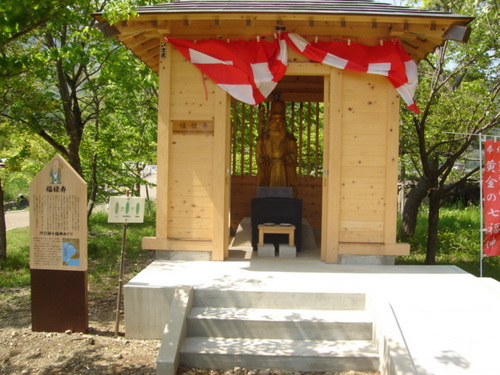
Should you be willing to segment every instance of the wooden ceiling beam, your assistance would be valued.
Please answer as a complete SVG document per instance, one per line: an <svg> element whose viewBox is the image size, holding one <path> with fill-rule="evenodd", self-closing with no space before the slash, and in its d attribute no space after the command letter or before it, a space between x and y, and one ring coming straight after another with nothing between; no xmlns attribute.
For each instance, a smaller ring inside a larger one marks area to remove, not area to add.
<svg viewBox="0 0 500 375"><path fill-rule="evenodd" d="M324 102L324 96L323 92L319 93L297 93L283 92L280 97L283 101L288 102L321 102L319 103Z"/></svg>
<svg viewBox="0 0 500 375"><path fill-rule="evenodd" d="M150 39L135 48L136 53L140 55L140 54L149 52L152 49L158 49L159 44L159 40L157 39Z"/></svg>
<svg viewBox="0 0 500 375"><path fill-rule="evenodd" d="M118 38L121 42L125 44L130 48L134 48L139 45L140 45L148 40L144 35L140 34L135 34L137 35L133 35L123 36L125 37L119 36Z"/></svg>

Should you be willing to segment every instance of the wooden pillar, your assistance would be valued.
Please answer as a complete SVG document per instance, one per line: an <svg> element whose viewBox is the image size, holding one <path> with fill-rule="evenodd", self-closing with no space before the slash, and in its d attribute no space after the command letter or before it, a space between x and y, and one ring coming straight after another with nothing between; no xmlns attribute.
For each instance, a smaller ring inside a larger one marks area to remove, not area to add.
<svg viewBox="0 0 500 375"><path fill-rule="evenodd" d="M215 86L215 97L216 107L214 113L214 122L215 126L214 133L213 180L212 184L213 188L213 239L212 260L217 261L223 260L228 256L229 236L229 200L230 178L229 160L230 146L230 137L231 133L229 117L230 100L226 92Z"/></svg>
<svg viewBox="0 0 500 375"><path fill-rule="evenodd" d="M157 192L156 231L156 238L166 239L168 236L167 230L168 216L168 186L169 164L170 124L170 92L172 47L168 43L161 48L160 55L159 80L158 122L157 141Z"/></svg>
<svg viewBox="0 0 500 375"><path fill-rule="evenodd" d="M339 239L340 211L340 182L341 178L340 171L342 152L342 72L331 67L330 75L325 78L325 116L324 145L325 149L324 154L324 162L325 168L323 177L324 181L323 188L322 239L321 259L328 263L338 263Z"/></svg>
<svg viewBox="0 0 500 375"><path fill-rule="evenodd" d="M398 173L399 151L399 96L392 86L387 85L387 112L388 116L387 121L387 145L386 156L387 160L386 171L386 195L384 239L384 244L392 244L396 243L397 227L397 195Z"/></svg>

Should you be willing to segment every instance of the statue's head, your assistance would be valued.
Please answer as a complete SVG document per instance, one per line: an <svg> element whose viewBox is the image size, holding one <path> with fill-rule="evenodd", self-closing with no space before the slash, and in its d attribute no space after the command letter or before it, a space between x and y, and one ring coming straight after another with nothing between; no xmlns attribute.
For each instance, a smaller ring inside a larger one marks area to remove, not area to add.
<svg viewBox="0 0 500 375"><path fill-rule="evenodd" d="M284 119L285 115L285 112L286 106L285 102L279 99L275 99L271 104L270 116L277 115L281 115Z"/></svg>
<svg viewBox="0 0 500 375"><path fill-rule="evenodd" d="M268 124L270 132L275 132L282 133L286 132L285 111L286 107L284 101L277 99L279 100L274 100L271 104L271 106Z"/></svg>

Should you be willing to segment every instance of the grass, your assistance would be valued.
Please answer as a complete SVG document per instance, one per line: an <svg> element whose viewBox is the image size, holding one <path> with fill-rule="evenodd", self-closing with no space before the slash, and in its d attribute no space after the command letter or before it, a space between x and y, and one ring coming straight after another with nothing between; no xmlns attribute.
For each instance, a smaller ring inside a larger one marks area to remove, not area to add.
<svg viewBox="0 0 500 375"><path fill-rule="evenodd" d="M122 242L123 230L123 224L107 223L107 213L96 213L91 216L89 223L88 252L89 269L88 274L90 285L99 285L101 289L110 287L115 288L117 283ZM30 282L29 259L29 228L21 228L7 231L7 259L0 260L0 288L12 288L29 286ZM125 249L125 263L128 271L136 274L141 266L136 266L137 263L142 264L139 260L149 257L150 253L142 250L141 245L142 238L148 236L154 236L155 228L155 215L145 215L144 223L127 225Z"/></svg>
<svg viewBox="0 0 500 375"><path fill-rule="evenodd" d="M475 207L453 207L442 209L440 213L439 247L436 259L436 264L443 265L455 265L479 277L480 261L480 234L479 230L480 224L479 209ZM113 224L107 223L107 213L96 213L91 216L89 227L88 250L90 285L98 286L103 292L107 288L115 288L118 274L123 228L122 224ZM8 253L8 258L0 261L0 288L11 288L28 286L30 281L29 262L29 232L28 228L7 231ZM145 252L141 248L142 237L155 235L154 214L146 216L143 224L131 224L127 226L126 241L126 270L132 274L139 272L145 258L150 256L149 252ZM425 259L427 210L423 208L420 213L415 235L410 241L412 250L410 256L397 258L397 264L423 264ZM490 277L500 281L500 257L484 258L483 276Z"/></svg>
<svg viewBox="0 0 500 375"><path fill-rule="evenodd" d="M29 285L30 281L29 262L29 227L7 231L7 258L0 260L0 288L14 288Z"/></svg>
<svg viewBox="0 0 500 375"><path fill-rule="evenodd" d="M441 265L455 265L472 274L480 276L480 211L478 207L474 206L470 206L462 207L458 206L456 207L445 207L441 209L440 214L438 248L436 258L436 264ZM423 207L419 215L415 234L410 241L411 249L411 255L404 257L397 257L396 264L424 264L426 254L427 208ZM491 277L500 281L500 257L488 257L483 259L483 277Z"/></svg>
<svg viewBox="0 0 500 375"><path fill-rule="evenodd" d="M92 290L92 285L99 285L99 289L104 292L109 288L115 288L118 278L119 266L123 237L123 224L111 223L106 222L108 217L107 213L96 213L91 216L89 227L88 248L89 270L89 279ZM128 273L136 274L141 270L143 262L140 260L149 256L150 252L143 251L141 244L143 237L147 237L154 236L155 230L155 214L145 215L144 223L140 224L128 224L125 235L125 265Z"/></svg>

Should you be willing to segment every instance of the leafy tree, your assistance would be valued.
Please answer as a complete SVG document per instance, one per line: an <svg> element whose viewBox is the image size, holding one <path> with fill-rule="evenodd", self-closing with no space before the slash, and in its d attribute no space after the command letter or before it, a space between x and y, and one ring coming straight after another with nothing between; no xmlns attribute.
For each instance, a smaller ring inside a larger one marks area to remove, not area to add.
<svg viewBox="0 0 500 375"><path fill-rule="evenodd" d="M65 6L71 2L67 0L45 0L41 1L25 0L3 0L0 6L0 77L7 77L19 74L26 69L32 59L30 53L26 53L21 45L12 43L40 27L47 21L62 16ZM4 211L4 189L2 185L2 181L0 178L0 259L6 258L7 254L6 231Z"/></svg>
<svg viewBox="0 0 500 375"><path fill-rule="evenodd" d="M62 154L89 183L89 215L96 199L103 198L102 189L104 185L134 188L141 181L140 170L145 162L153 162L156 136L156 76L144 65L114 39L106 39L96 27L91 13L101 10L108 4L109 0L45 0L5 0L0 7L0 76L5 77L0 82L0 131L8 131L10 143L0 147L10 159L9 170L2 175L12 191L15 182L21 183L27 174L33 176L44 161L38 162L33 171L25 170L33 151L24 140L41 139L53 150L45 151L45 162L55 152ZM112 1L108 13L116 18L125 11L133 14L133 7ZM135 174L130 173L133 164Z"/></svg>
<svg viewBox="0 0 500 375"><path fill-rule="evenodd" d="M7 252L6 231L6 225L4 211L4 207L3 203L4 199L4 192L1 179L0 180L0 211L1 209L0 216L0 259L5 259L7 256Z"/></svg>
<svg viewBox="0 0 500 375"><path fill-rule="evenodd" d="M96 0L92 1L74 1L63 19L56 19L47 23L43 31L31 33L28 39L18 41L18 45L28 49L36 56L29 70L6 81L0 89L4 96L0 116L26 133L38 136L69 161L73 168L89 182L89 215L103 185L135 185L140 179L140 175L131 176L125 169L129 164L143 165L142 161L152 159L156 126L150 126L155 122L156 108L152 103L156 101L156 78L154 74L114 39L106 39L95 26L96 21L91 17L91 13L103 9L107 1ZM122 181L112 181L112 170ZM124 130L130 130L126 136Z"/></svg>
<svg viewBox="0 0 500 375"><path fill-rule="evenodd" d="M404 111L402 131L403 140L402 144L403 152L418 175L417 184L410 191L404 209L401 233L403 238L411 236L415 230L416 216L419 207L426 196L429 200L428 229L426 263L434 265L437 249L439 209L443 201L455 186L470 178L475 171L467 171L460 175L455 172L456 163L462 160L479 135L495 127L500 123L499 108L500 81L498 73L499 43L497 34L499 14L498 5L493 0L483 1L468 0L459 2L449 1L429 1L425 2L428 7L441 10L452 10L457 13L472 15L476 17L472 25L473 31L468 44L446 43L419 65L420 80L417 98L422 112L421 116Z"/></svg>
<svg viewBox="0 0 500 375"><path fill-rule="evenodd" d="M97 83L102 89L103 100L100 104L100 115L94 125L88 129L82 153L83 157L92 162L86 163L85 175L90 176L93 191L96 195L90 194L91 199L103 200L105 194L110 194L99 188L105 185L110 189L124 194L127 189L134 195L139 195L140 185L144 183L143 177L143 170L147 163L155 164L156 154L157 76L147 67L135 58L125 48L120 48L111 55L109 60L117 60L104 66ZM123 77L134 77L134 79L123 79Z"/></svg>

